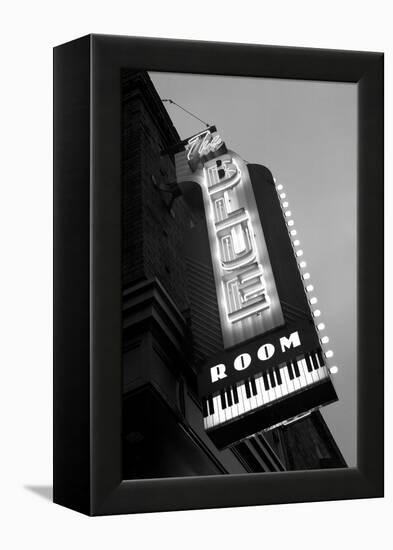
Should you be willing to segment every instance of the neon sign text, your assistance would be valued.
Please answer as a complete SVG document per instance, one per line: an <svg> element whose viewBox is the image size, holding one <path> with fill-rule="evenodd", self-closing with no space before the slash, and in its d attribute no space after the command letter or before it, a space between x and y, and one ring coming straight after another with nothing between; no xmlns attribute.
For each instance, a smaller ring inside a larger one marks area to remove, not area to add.
<svg viewBox="0 0 393 550"><path fill-rule="evenodd" d="M188 139L183 150L175 155L177 181L184 194L185 199L197 215L196 225L203 223L200 219L202 199L209 244L211 262L224 348L229 348L283 324L284 320L253 188L247 163L236 153L228 150L220 135L213 129L204 131ZM200 237L205 230L191 229L199 246ZM202 261L210 272L207 259ZM199 186L201 193L196 192L195 183ZM210 284L207 274L206 284ZM195 254L190 250L191 257Z"/></svg>
<svg viewBox="0 0 393 550"><path fill-rule="evenodd" d="M212 261L219 261L221 276L221 282L223 286L228 320L234 323L267 309L270 304L251 221L246 205L239 205L239 199L238 190L242 183L241 169L231 155L227 153L204 163L205 184L212 217L209 221L217 241L219 256Z"/></svg>
<svg viewBox="0 0 393 550"><path fill-rule="evenodd" d="M300 346L301 344L298 331L294 331L288 338L282 336L279 341L282 354L288 349ZM233 361L233 366L234 370L239 371L246 370L252 363L252 356L248 353L242 353L237 355ZM210 368L210 377L212 384L228 376L226 364L220 363ZM258 348L257 353L258 359L263 362L270 359L275 354L276 350L275 346L271 343L265 343Z"/></svg>

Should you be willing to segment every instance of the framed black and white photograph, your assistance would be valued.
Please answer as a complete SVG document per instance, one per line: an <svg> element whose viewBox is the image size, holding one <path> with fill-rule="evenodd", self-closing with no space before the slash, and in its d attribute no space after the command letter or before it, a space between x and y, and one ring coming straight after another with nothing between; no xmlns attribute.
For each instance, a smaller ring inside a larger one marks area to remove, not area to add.
<svg viewBox="0 0 393 550"><path fill-rule="evenodd" d="M96 35L89 35L54 49L54 277L54 501L89 515L96 515L376 497L383 495L383 54L377 53Z"/></svg>

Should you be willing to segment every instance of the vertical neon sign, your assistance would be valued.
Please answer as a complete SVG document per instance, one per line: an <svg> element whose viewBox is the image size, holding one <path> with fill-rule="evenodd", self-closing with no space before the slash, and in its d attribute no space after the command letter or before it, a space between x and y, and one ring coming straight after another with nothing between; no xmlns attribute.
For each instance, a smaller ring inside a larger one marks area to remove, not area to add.
<svg viewBox="0 0 393 550"><path fill-rule="evenodd" d="M227 150L220 136L215 132L206 131L189 139L185 146L186 154L178 154L176 158L178 182L195 181L201 186L208 232L224 346L230 347L279 326L284 322L273 275L246 163L236 154Z"/></svg>

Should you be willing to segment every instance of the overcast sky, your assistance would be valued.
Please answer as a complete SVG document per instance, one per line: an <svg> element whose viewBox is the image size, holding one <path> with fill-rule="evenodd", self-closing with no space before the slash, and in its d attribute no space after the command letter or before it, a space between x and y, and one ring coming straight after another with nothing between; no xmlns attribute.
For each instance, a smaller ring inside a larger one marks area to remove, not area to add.
<svg viewBox="0 0 393 550"><path fill-rule="evenodd" d="M161 98L170 98L210 124L214 124L229 148L241 155L246 161L266 165L284 186L311 276L322 314L321 321L325 322L330 340L328 349L334 350L334 357L329 364L339 366L339 372L333 377L339 398L338 402L322 409L323 414L349 466L356 466L356 253L357 119L357 85L352 84L270 79L229 77L165 73L149 73ZM172 121L183 139L203 129L203 125L173 105L165 104Z"/></svg>

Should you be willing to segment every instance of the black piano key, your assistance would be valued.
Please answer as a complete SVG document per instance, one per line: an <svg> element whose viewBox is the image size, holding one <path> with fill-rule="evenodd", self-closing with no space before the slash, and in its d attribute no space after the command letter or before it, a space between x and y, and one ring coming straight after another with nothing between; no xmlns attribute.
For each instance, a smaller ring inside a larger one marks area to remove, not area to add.
<svg viewBox="0 0 393 550"><path fill-rule="evenodd" d="M271 371L268 373L271 387L274 388L276 385L275 377L273 371Z"/></svg>
<svg viewBox="0 0 393 550"><path fill-rule="evenodd" d="M292 369L292 366L290 361L288 361L286 365L287 367L288 372L290 380L293 380L295 378L294 373Z"/></svg>
<svg viewBox="0 0 393 550"><path fill-rule="evenodd" d="M294 360L293 362L292 360L292 363L295 374L296 377L300 377L300 373L299 368L297 363L298 362Z"/></svg>
<svg viewBox="0 0 393 550"><path fill-rule="evenodd" d="M321 350L319 348L317 351L317 355L319 362L319 363L321 367L325 366L325 363L323 354Z"/></svg>
<svg viewBox="0 0 393 550"><path fill-rule="evenodd" d="M224 410L227 406L225 397L225 393L223 389L220 393L221 403L222 410L223 408Z"/></svg>
<svg viewBox="0 0 393 550"><path fill-rule="evenodd" d="M263 378L265 390L269 390L270 388L269 382L268 380L267 373L264 373L263 376Z"/></svg>
<svg viewBox="0 0 393 550"><path fill-rule="evenodd" d="M310 360L310 358L308 354L306 354L305 357L305 359L307 367L308 372L312 372L313 368L312 369L312 364Z"/></svg>
<svg viewBox="0 0 393 550"><path fill-rule="evenodd" d="M244 383L245 387L246 395L249 400L251 397L251 392L250 385L248 380L247 379Z"/></svg>
<svg viewBox="0 0 393 550"><path fill-rule="evenodd" d="M233 394L234 402L235 404L239 403L239 398L236 384L234 387L233 385Z"/></svg>
<svg viewBox="0 0 393 550"><path fill-rule="evenodd" d="M276 377L278 385L281 385L282 384L282 380L280 372L280 369L278 368L274 370Z"/></svg>
<svg viewBox="0 0 393 550"><path fill-rule="evenodd" d="M205 419L208 415L209 416L207 405L207 400L203 399L202 402L202 406L203 416Z"/></svg>
<svg viewBox="0 0 393 550"><path fill-rule="evenodd" d="M319 369L319 365L316 355L314 355L310 357L311 363L313 364L314 370L318 370Z"/></svg>
<svg viewBox="0 0 393 550"><path fill-rule="evenodd" d="M208 410L211 416L215 411L214 407L214 403L213 398L211 395L208 399Z"/></svg>
<svg viewBox="0 0 393 550"><path fill-rule="evenodd" d="M250 380L252 395L255 396L258 394L256 385L255 380L256 379L252 378Z"/></svg>
<svg viewBox="0 0 393 550"><path fill-rule="evenodd" d="M227 391L226 389L226 399L229 407L233 405L232 395L231 390L231 388L230 387Z"/></svg>

